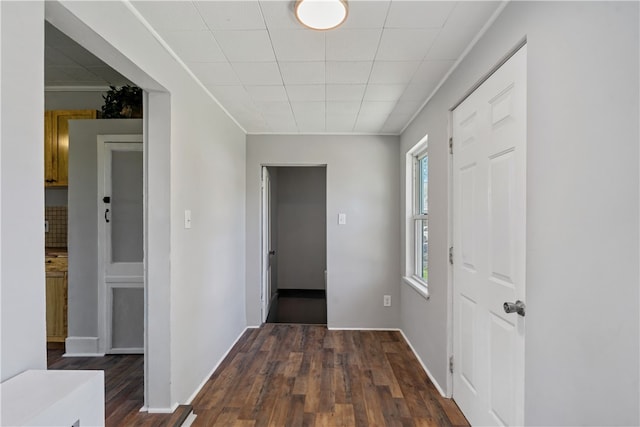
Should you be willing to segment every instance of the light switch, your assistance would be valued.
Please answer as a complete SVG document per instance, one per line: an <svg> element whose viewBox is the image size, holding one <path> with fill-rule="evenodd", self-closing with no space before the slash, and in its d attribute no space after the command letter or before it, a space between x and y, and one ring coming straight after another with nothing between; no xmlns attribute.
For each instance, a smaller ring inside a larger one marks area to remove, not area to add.
<svg viewBox="0 0 640 427"><path fill-rule="evenodd" d="M339 213L338 218L338 224L341 225L345 225L346 223L346 213Z"/></svg>
<svg viewBox="0 0 640 427"><path fill-rule="evenodd" d="M186 229L190 229L192 225L191 215L191 211L189 210L185 210L184 213L184 228Z"/></svg>

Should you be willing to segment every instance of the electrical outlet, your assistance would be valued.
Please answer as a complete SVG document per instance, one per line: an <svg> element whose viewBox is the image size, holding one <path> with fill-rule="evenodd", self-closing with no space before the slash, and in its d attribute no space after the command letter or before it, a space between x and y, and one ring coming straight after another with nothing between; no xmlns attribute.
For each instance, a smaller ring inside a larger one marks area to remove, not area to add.
<svg viewBox="0 0 640 427"><path fill-rule="evenodd" d="M386 308L387 307L391 306L391 296L389 295L384 295L383 300L383 304Z"/></svg>

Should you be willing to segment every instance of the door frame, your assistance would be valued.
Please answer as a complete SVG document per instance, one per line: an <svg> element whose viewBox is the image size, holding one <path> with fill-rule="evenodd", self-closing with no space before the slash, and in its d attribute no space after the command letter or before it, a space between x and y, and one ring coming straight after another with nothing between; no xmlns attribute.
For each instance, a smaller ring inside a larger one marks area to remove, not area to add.
<svg viewBox="0 0 640 427"><path fill-rule="evenodd" d="M139 348L113 349L111 336L112 306L113 288L123 287L115 282L111 285L107 282L106 267L106 255L111 248L108 244L106 222L101 220L104 209L103 195L106 176L105 162L107 154L106 144L111 143L127 145L129 149L134 146L139 147L143 154L143 158L146 154L143 134L134 134L114 135L97 135L97 198L98 250L98 268L97 272L98 286L98 345L100 354L112 354L145 353L145 345ZM139 287L146 293L146 278L147 264L146 249L147 233L147 171L146 162L143 160L143 268L142 282Z"/></svg>
<svg viewBox="0 0 640 427"><path fill-rule="evenodd" d="M261 170L261 251L261 319L262 323L266 323L271 306L272 280L272 274L270 262L270 254L272 237L271 234L271 219L271 185L270 174L267 166L263 166Z"/></svg>
<svg viewBox="0 0 640 427"><path fill-rule="evenodd" d="M260 260L260 299L259 297L262 323L264 324L268 315L263 313L263 309L265 306L264 298L265 294L265 270L263 264L265 257L265 245L263 244L265 217L265 210L263 194L264 194L263 183L263 169L270 167L324 167L326 172L325 179L325 183L328 184L329 180L329 166L325 163L266 163L260 165L259 181L260 197L260 224L259 228ZM325 200L326 222L325 220L326 241L328 243L329 217L328 204L328 186L326 184ZM326 252L325 291L328 296L329 289L329 269L328 244L326 246ZM326 298L327 310L327 325L329 325L329 317L330 313L329 306L329 297ZM269 300L271 299L269 294Z"/></svg>
<svg viewBox="0 0 640 427"><path fill-rule="evenodd" d="M453 138L453 129L454 125L453 114L454 110L461 104L523 47L527 44L527 38L525 37L520 40L483 75L448 109L447 118L448 122L447 127L447 141L451 142ZM447 283L447 323L446 327L447 339L447 349L446 366L451 367L450 362L455 362L456 358L454 352L454 272L453 263L450 262L448 266ZM454 245L454 193L453 195L454 187L453 183L454 173L454 150L450 148L448 159L448 180L447 187L448 201L448 208L447 247L449 251ZM446 379L446 397L453 399L453 393L454 373L452 369L449 369ZM526 375L524 381L526 385Z"/></svg>

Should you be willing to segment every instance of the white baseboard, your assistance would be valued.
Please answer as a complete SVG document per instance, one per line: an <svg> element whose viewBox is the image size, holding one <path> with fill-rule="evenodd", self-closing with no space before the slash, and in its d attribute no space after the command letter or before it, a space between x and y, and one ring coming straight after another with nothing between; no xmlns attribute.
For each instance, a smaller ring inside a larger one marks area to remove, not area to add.
<svg viewBox="0 0 640 427"><path fill-rule="evenodd" d="M65 341L65 353L62 357L100 357L104 356L104 353L100 353L98 347L98 337L67 337Z"/></svg>
<svg viewBox="0 0 640 427"><path fill-rule="evenodd" d="M402 332L400 329L396 328L374 328L352 327L336 327L330 326L332 327L327 327L328 330L336 330L355 331L359 330L368 331L393 331Z"/></svg>
<svg viewBox="0 0 640 427"><path fill-rule="evenodd" d="M179 404L176 402L169 408L162 408L164 407L154 408L148 407L147 409L147 413L166 414L172 414L178 408Z"/></svg>
<svg viewBox="0 0 640 427"><path fill-rule="evenodd" d="M400 332L409 346L425 372L438 391L442 397L447 398L449 397L443 390L442 388L431 373L413 346L408 338L400 328Z"/></svg>
<svg viewBox="0 0 640 427"><path fill-rule="evenodd" d="M191 396L187 399L186 404L191 404L192 402L208 381L215 371L220 365L224 359L225 359L236 344L248 329L256 329L250 326L244 329L228 349L221 357L218 361L210 371L205 377L201 383L196 389Z"/></svg>

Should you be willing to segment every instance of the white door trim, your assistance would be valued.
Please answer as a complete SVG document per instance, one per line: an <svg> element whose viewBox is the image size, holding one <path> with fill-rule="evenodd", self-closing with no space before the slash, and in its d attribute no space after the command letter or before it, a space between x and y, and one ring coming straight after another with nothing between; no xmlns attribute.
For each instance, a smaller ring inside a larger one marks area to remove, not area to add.
<svg viewBox="0 0 640 427"><path fill-rule="evenodd" d="M261 317L262 323L266 323L269 312L271 299L271 294L269 262L270 240L271 240L270 231L271 212L270 211L271 196L270 187L270 177L269 172L266 166L262 166L261 173Z"/></svg>
<svg viewBox="0 0 640 427"><path fill-rule="evenodd" d="M113 349L111 341L111 314L109 309L112 304L112 288L122 287L125 283L130 285L127 287L133 287L146 289L146 243L143 247L145 254L143 258L143 276L129 275L115 277L107 276L106 271L106 254L110 252L110 248L108 244L106 222L100 219L105 210L103 200L106 172L104 162L107 155L106 143L117 143L124 147L144 151L143 134L130 134L126 135L97 135L97 173L98 179L97 183L98 241L98 269L97 273L98 287L98 347L99 353L144 353L144 348ZM146 162L142 161L144 166L143 175L143 200L145 200L147 191ZM146 242L146 202L144 202L143 227L143 242Z"/></svg>

